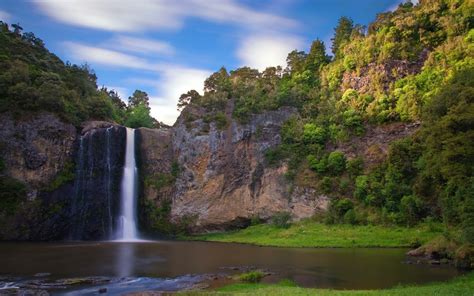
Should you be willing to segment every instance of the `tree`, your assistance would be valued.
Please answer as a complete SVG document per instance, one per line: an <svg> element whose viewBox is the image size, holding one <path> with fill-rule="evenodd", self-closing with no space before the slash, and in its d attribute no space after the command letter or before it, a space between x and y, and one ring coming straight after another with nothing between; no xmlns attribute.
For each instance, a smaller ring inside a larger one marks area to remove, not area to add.
<svg viewBox="0 0 474 296"><path fill-rule="evenodd" d="M319 70L322 66L327 64L330 60L329 56L326 55L324 42L318 39L317 39L312 43L310 51L306 58L306 64L305 68L313 73Z"/></svg>
<svg viewBox="0 0 474 296"><path fill-rule="evenodd" d="M285 70L287 73L291 73L302 72L304 69L306 58L307 56L305 52L301 51L293 50L293 51L289 53L286 60L287 64L287 68Z"/></svg>
<svg viewBox="0 0 474 296"><path fill-rule="evenodd" d="M228 72L227 72L226 68L222 67L221 66L220 70L214 73L204 81L204 89L205 93L221 92L226 91L228 91L227 92L231 90L231 85Z"/></svg>
<svg viewBox="0 0 474 296"><path fill-rule="evenodd" d="M139 103L139 104L130 109L127 119L125 123L126 126L133 128L145 127L152 128L155 126L155 122L154 118L150 116L150 108L143 103Z"/></svg>
<svg viewBox="0 0 474 296"><path fill-rule="evenodd" d="M22 34L21 33L23 29L18 22L17 24L13 24L10 26L12 26L14 30L13 33L18 36Z"/></svg>
<svg viewBox="0 0 474 296"><path fill-rule="evenodd" d="M149 108L149 98L147 93L143 91L139 90L135 90L131 97L128 98L128 107L131 108L135 107L141 104L142 104L148 108Z"/></svg>
<svg viewBox="0 0 474 296"><path fill-rule="evenodd" d="M342 45L349 40L353 30L354 26L352 19L351 19L347 17L341 17L338 22L338 25L334 28L335 34L334 32L334 37L330 40L332 40L332 51L335 57L335 59L339 59L341 57L341 53Z"/></svg>
<svg viewBox="0 0 474 296"><path fill-rule="evenodd" d="M188 105L191 104L197 100L201 97L199 93L195 90L191 90L186 93L182 94L179 98L177 106L177 110L179 111L181 110Z"/></svg>

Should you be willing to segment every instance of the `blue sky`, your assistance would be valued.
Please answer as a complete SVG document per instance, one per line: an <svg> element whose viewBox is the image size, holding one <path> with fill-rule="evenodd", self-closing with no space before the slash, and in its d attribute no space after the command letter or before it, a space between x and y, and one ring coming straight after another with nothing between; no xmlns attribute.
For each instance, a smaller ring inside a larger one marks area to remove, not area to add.
<svg viewBox="0 0 474 296"><path fill-rule="evenodd" d="M151 97L152 115L161 121L172 125L178 115L176 103L180 94L194 88L202 93L203 80L223 65L229 70L245 65L263 70L267 66L284 65L287 53L293 49L308 50L312 40L319 38L329 46L333 30L340 16L349 16L357 23L365 25L374 20L377 13L394 9L402 0L256 0L100 0L1 0L0 5L0 19L12 23L19 23L27 31L31 31L45 41L47 48L65 61L80 64L87 62L96 72L100 86L104 85L117 91L125 101L136 88L146 91Z"/></svg>

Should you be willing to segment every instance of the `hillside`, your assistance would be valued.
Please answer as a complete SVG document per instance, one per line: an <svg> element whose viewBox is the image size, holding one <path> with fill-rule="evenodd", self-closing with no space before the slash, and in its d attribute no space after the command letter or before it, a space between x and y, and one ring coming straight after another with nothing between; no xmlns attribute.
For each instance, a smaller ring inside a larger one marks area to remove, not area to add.
<svg viewBox="0 0 474 296"><path fill-rule="evenodd" d="M473 97L474 53L473 7L469 0L435 0L401 4L396 11L379 14L367 28L353 23L351 19L343 17L335 29L331 56L322 41L316 38L308 53L296 50L288 53L287 68L271 67L262 72L246 67L228 71L223 67L205 81L203 95L194 90L180 96L178 106L183 111L173 127L164 127L149 116L149 95L138 90L130 97L128 107L114 92L97 86L97 77L89 67L66 64L45 48L43 42L31 33L22 33L21 26L2 23L0 35L0 110L3 127L1 188L3 209L0 215L6 230L35 228L35 217L25 227L20 209L36 214L38 199L48 206L41 213L43 222L54 216L55 221L75 219L65 192L71 193L79 178L83 139L95 143L88 157L102 162L95 166L91 160L90 185L107 178L103 143L110 143L106 129L116 124L137 128L140 180L139 221L142 232L157 235L235 229L276 218L298 220L309 218L330 224L415 226L420 223L444 222L446 229L463 230L454 239L460 244L474 243L474 164ZM67 230L55 235L50 222L44 222L45 233L37 236L12 234L10 239L62 239ZM54 202L65 198L67 202L56 208ZM93 215L92 207L86 207L85 216ZM119 169L122 160L118 156L115 165ZM63 138L54 136L63 130ZM99 237L98 231L90 237Z"/></svg>

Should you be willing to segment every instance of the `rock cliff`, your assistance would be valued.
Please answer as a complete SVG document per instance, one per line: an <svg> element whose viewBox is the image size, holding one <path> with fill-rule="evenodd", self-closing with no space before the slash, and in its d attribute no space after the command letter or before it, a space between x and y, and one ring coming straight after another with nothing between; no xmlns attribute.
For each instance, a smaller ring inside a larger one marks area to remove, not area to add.
<svg viewBox="0 0 474 296"><path fill-rule="evenodd" d="M252 116L248 123L242 124L228 116L226 126L219 128L215 122L207 123L203 120L203 110L193 107L184 111L173 128L159 130L139 129L143 172L149 177L144 181L143 197L159 206L163 200L169 200L171 204L169 219L176 224L184 219L189 223L193 231L218 230L249 225L251 219L255 217L266 220L279 212L291 212L295 218L309 217L321 207L326 207L325 202L303 194L291 194L289 184L285 177L286 165L275 167L267 165L265 158L265 151L280 144L280 129L283 123L297 111L291 107ZM148 178L152 176L163 181L157 185ZM173 178L173 166L180 172ZM189 121L190 117L199 119Z"/></svg>
<svg viewBox="0 0 474 296"><path fill-rule="evenodd" d="M0 119L0 144L2 167L0 178L2 188L0 201L3 208L0 212L0 239L17 240L86 239L108 238L113 222L111 218L111 211L115 211L117 203L110 199L117 194L124 154L125 128L105 122L86 122L83 129L75 127L62 121L55 115L48 113L36 113L26 117L17 118L9 114L1 114Z"/></svg>

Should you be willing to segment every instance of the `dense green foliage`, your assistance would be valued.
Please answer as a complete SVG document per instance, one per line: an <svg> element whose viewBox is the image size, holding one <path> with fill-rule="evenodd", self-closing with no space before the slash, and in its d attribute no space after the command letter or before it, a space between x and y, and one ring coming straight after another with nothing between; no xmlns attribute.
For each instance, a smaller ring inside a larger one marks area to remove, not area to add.
<svg viewBox="0 0 474 296"><path fill-rule="evenodd" d="M184 105L199 106L211 114L222 112L227 114L233 105L233 117L244 122L253 114L288 106L296 107L299 112L284 124L281 130L282 145L266 152L267 164L273 166L286 162L288 169L287 178L296 186L309 186L332 198L329 213L325 218L325 223L376 224L413 226L425 219L439 221L443 220L447 225L463 226L466 242L473 242L474 218L472 189L474 161L474 23L472 2L465 0L425 0L416 5L408 2L401 4L396 11L381 13L367 28L353 23L351 19L342 16L335 28L332 47L333 57L326 55L324 44L319 40L314 41L309 52L294 50L288 54L286 69L271 67L262 72L246 67L231 71L222 68L207 79L203 96L192 90L183 96ZM367 154L380 156L367 167L363 155L347 155L340 148L378 126L382 127L393 122L422 124L420 129L412 135L391 143L387 153L374 146L367 148Z"/></svg>
<svg viewBox="0 0 474 296"><path fill-rule="evenodd" d="M99 89L97 85L97 77L87 64L80 66L64 63L55 55L49 52L45 47L43 41L31 33L22 33L22 28L18 25L12 25L14 30L10 31L6 23L0 22L0 112L11 112L16 116L20 116L29 112L45 111L54 113L64 120L77 125L86 120L108 120L134 127L144 126L149 127L157 126L158 122L150 116L148 105L148 95L140 90L134 93L128 107L123 102L116 93L103 87Z"/></svg>

